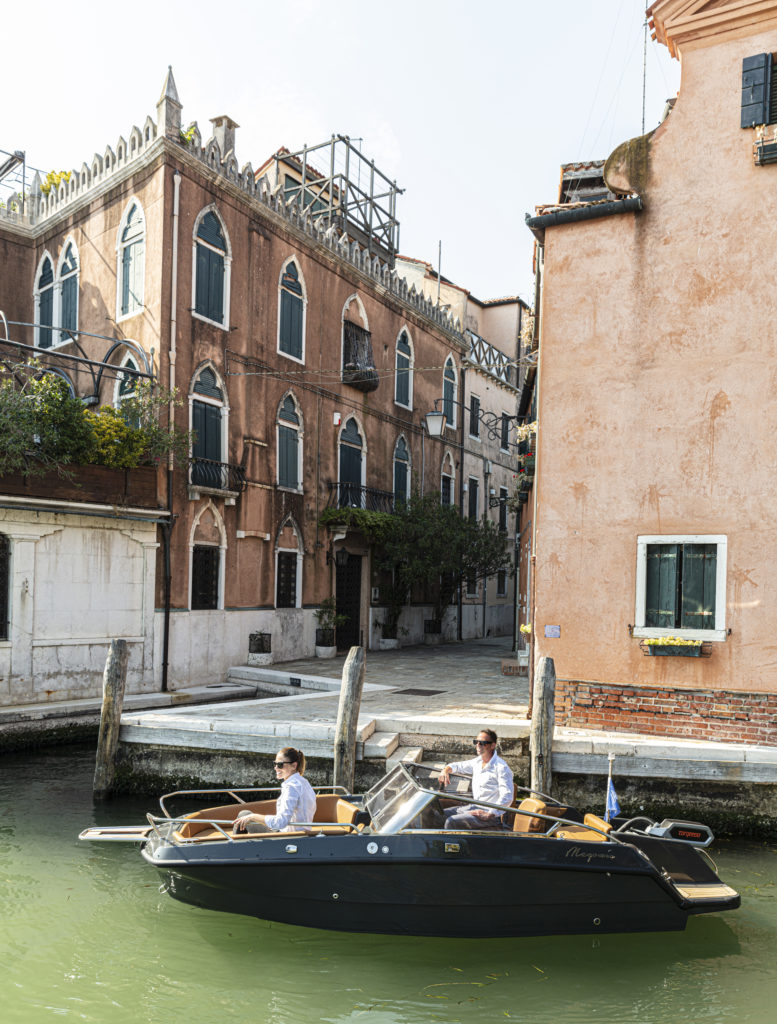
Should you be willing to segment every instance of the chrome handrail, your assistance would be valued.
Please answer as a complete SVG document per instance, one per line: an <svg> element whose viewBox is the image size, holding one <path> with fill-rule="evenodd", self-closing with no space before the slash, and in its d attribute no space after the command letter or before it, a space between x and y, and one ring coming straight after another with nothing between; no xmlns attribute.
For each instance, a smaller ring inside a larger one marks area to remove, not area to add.
<svg viewBox="0 0 777 1024"><path fill-rule="evenodd" d="M183 817L173 818L167 817L163 818L147 813L146 817L155 835L162 841L175 846L189 845L200 841L196 836L188 837L174 836L176 829L170 828L169 835L163 835L159 828L160 823L169 826L184 826L194 823L214 826L224 838L231 842L236 841L238 837L231 834L222 827L226 825L232 827L236 819L210 819ZM293 832L310 829L310 837L315 838L317 829L334 826L340 828L347 829L348 833L358 832L358 826L348 822L338 822L293 822L289 824L294 826ZM266 838L279 838L293 833L283 831L251 834L255 839Z"/></svg>
<svg viewBox="0 0 777 1024"><path fill-rule="evenodd" d="M247 803L237 794L242 793L271 793L280 791L280 785L270 787L239 787L212 789L197 789L176 791L162 795L159 799L160 808L167 818L172 817L165 806L164 801L176 797L195 797L209 795L229 795L236 803ZM343 786L330 785L313 787L315 793L324 795L328 793L340 793L344 795L350 795Z"/></svg>

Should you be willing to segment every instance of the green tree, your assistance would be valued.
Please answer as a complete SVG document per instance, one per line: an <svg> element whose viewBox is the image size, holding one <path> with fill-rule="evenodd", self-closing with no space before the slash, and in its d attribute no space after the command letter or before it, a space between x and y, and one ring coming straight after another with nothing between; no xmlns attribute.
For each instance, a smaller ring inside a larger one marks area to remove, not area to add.
<svg viewBox="0 0 777 1024"><path fill-rule="evenodd" d="M508 560L507 541L490 520L464 519L455 507L442 504L438 493L415 497L410 502L399 506L381 531L381 552L378 557L379 567L392 570L396 594L405 604L413 588L431 584L434 595L434 618L441 621L447 608L454 598L462 579L481 579L492 575L504 568Z"/></svg>
<svg viewBox="0 0 777 1024"><path fill-rule="evenodd" d="M64 379L52 373L45 372L34 362L30 364L5 365L0 380L0 436L3 440L0 446L0 474L21 472L26 475L73 463L89 463L94 457L94 437L85 416L82 402L72 396Z"/></svg>

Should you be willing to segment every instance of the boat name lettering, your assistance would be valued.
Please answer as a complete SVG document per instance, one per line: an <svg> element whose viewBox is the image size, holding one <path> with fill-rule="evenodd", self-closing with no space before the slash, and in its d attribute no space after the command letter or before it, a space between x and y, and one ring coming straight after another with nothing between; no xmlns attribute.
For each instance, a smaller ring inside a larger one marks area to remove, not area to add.
<svg viewBox="0 0 777 1024"><path fill-rule="evenodd" d="M609 851L602 851L584 850L577 846L574 846L565 852L565 857L569 858L584 859L589 863L594 859L598 859L615 860L615 854Z"/></svg>

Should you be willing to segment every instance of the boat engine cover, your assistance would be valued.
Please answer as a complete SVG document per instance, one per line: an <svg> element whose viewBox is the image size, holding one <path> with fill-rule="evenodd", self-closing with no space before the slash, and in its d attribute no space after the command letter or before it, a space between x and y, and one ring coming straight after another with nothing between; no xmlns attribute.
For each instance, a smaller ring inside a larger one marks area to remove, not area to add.
<svg viewBox="0 0 777 1024"><path fill-rule="evenodd" d="M715 839L712 832L708 826L695 822L682 821L671 819L664 819L661 823L650 826L646 831L653 836L685 842L697 847L707 848Z"/></svg>

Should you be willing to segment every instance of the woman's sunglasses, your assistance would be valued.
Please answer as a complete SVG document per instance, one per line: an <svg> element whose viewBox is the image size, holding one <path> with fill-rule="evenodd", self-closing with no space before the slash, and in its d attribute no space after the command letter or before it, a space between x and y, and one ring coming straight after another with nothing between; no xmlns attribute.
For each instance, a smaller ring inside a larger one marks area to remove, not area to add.
<svg viewBox="0 0 777 1024"><path fill-rule="evenodd" d="M286 761L277 761L275 762L274 763L274 767L277 768L281 768L285 765L291 764L294 762Z"/></svg>

